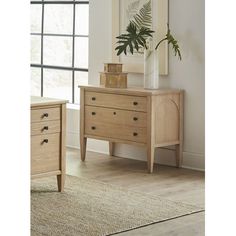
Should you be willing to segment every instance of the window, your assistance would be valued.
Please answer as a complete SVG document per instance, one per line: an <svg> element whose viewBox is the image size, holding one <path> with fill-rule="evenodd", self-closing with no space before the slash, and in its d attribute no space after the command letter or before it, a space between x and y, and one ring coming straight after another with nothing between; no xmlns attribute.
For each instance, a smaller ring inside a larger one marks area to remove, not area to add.
<svg viewBox="0 0 236 236"><path fill-rule="evenodd" d="M80 0L32 0L31 3L31 95L66 99L70 101L70 103L79 103L79 93L78 84L88 84L88 42L89 0Z"/></svg>

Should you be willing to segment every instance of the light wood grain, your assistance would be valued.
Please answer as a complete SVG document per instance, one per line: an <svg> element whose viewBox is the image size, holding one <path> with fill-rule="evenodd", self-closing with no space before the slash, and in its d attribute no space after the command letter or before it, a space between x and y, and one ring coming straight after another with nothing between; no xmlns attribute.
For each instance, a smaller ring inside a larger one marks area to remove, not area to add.
<svg viewBox="0 0 236 236"><path fill-rule="evenodd" d="M145 162L123 158L116 157L88 151L86 164L78 158L79 154L79 150L69 148L67 151L67 174L85 178L93 179L116 186L139 192L153 196L159 196L174 201L179 201L188 204L204 207L204 192L205 188L204 179L204 172L202 172L178 168L159 165L154 164L153 174L147 174ZM203 212L155 224L124 233L116 234L120 236L127 235L138 235L142 236L146 235L157 236L170 236L174 235L181 236L203 236L205 231L204 226L204 212Z"/></svg>
<svg viewBox="0 0 236 236"><path fill-rule="evenodd" d="M182 91L179 98L180 100L179 111L180 109L179 116L179 145L176 145L176 165L177 167L181 167L182 166L183 158L183 140L184 122L184 94Z"/></svg>
<svg viewBox="0 0 236 236"><path fill-rule="evenodd" d="M87 85L81 85L78 87L86 89L86 91L106 93L113 94L117 94L128 95L132 94L134 96L146 96L151 95L174 94L178 94L183 90L179 89L175 89L171 88L172 89L167 88L159 89L145 89L141 87L135 87L121 88L123 89L117 88L110 88L108 89L103 86Z"/></svg>
<svg viewBox="0 0 236 236"><path fill-rule="evenodd" d="M153 110L154 104L152 100L153 98L150 96L148 96L148 100L147 105L148 103L147 121L147 158L148 172L151 173L153 172L154 158L155 153L154 140L154 135L155 133L153 128L154 126L154 119Z"/></svg>
<svg viewBox="0 0 236 236"><path fill-rule="evenodd" d="M31 178L39 178L48 176L53 175L57 176L58 189L60 192L64 190L65 174L65 145L66 123L66 102L65 100L37 97L31 97Z"/></svg>
<svg viewBox="0 0 236 236"><path fill-rule="evenodd" d="M97 122L101 122L119 125L123 126L147 127L147 114L142 112L138 112L125 110L116 109L99 107L91 106L85 106L85 118L86 122L92 123Z"/></svg>
<svg viewBox="0 0 236 236"><path fill-rule="evenodd" d="M38 110L41 107L58 105L67 103L68 101L63 99L51 98L35 96L31 96L31 108L37 107Z"/></svg>
<svg viewBox="0 0 236 236"><path fill-rule="evenodd" d="M159 144L163 143L172 142L176 140L179 140L179 94L174 94L176 95L167 95L155 96L155 107L153 108L154 112L154 119L155 119L154 123L156 132L155 133L155 144Z"/></svg>
<svg viewBox="0 0 236 236"><path fill-rule="evenodd" d="M85 105L85 92L83 88L81 88L80 93L80 143L81 159L83 161L85 160L86 154L87 137L85 137Z"/></svg>
<svg viewBox="0 0 236 236"><path fill-rule="evenodd" d="M85 105L98 106L110 108L127 109L125 110L141 111L146 112L147 108L146 102L146 97L136 96L129 96L117 94L111 94L95 92L86 91L85 94Z"/></svg>
<svg viewBox="0 0 236 236"><path fill-rule="evenodd" d="M63 192L64 191L65 177L66 164L65 160L66 142L66 104L62 104L61 107L61 127L60 144L60 166L61 174L59 175L57 175L57 179L58 189L59 192Z"/></svg>
<svg viewBox="0 0 236 236"><path fill-rule="evenodd" d="M81 86L81 98L80 123L81 129L80 133L81 153L81 157L83 161L85 160L86 148L86 137L109 141L109 151L112 156L114 147L112 143L117 142L138 145L145 145L147 149L147 164L149 173L153 173L153 168L155 152L155 147L163 147L172 145L176 145L176 165L181 166L183 140L182 136L183 132L183 126L182 122L183 112L183 98L180 98L182 90L171 89L145 90L141 88L130 88L122 90L88 86Z"/></svg>
<svg viewBox="0 0 236 236"><path fill-rule="evenodd" d="M95 122L86 121L85 124L85 135L94 135L109 138L115 138L125 140L127 140L140 143L146 143L147 132L146 128L140 127L124 126L113 124L99 122L93 121Z"/></svg>
<svg viewBox="0 0 236 236"><path fill-rule="evenodd" d="M31 110L31 122L38 122L54 120L60 120L60 106L56 106L56 107L49 108L35 109L35 108Z"/></svg>
<svg viewBox="0 0 236 236"><path fill-rule="evenodd" d="M114 148L115 144L114 142L109 141L109 155L112 156L113 156L114 152Z"/></svg>
<svg viewBox="0 0 236 236"><path fill-rule="evenodd" d="M36 173L51 171L60 169L59 161L60 157L60 149L59 151L60 143L60 135L61 134L58 133L54 134L42 135L32 136L31 139L31 173L34 174L38 174ZM48 140L48 143L45 143L44 140Z"/></svg>
<svg viewBox="0 0 236 236"><path fill-rule="evenodd" d="M31 123L31 134L32 136L35 135L45 134L56 133L60 132L61 129L61 125L60 120L56 120L54 121L47 121L43 122Z"/></svg>

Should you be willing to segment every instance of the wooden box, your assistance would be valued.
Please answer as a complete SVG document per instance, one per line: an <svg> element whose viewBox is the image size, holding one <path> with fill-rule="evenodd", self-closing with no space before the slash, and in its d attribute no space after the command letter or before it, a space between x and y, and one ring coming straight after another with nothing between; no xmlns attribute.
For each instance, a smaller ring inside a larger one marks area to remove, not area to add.
<svg viewBox="0 0 236 236"><path fill-rule="evenodd" d="M127 73L119 73L105 72L101 72L100 75L100 85L104 85L107 88L127 88Z"/></svg>
<svg viewBox="0 0 236 236"><path fill-rule="evenodd" d="M122 64L118 63L104 63L104 72L113 72L117 73L122 72Z"/></svg>

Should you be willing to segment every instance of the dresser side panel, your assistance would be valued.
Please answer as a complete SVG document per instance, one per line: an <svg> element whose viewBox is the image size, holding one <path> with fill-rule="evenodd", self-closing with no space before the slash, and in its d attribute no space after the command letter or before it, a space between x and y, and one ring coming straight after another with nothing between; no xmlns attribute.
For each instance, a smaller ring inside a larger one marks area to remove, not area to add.
<svg viewBox="0 0 236 236"><path fill-rule="evenodd" d="M166 95L161 95L155 96L153 97L154 101L153 112L154 118L154 122L153 127L155 130L155 136L154 138L155 142L155 146L161 146L161 144L165 145L169 143L172 144L177 143L179 142L180 130L179 123L180 125L180 95L178 94L170 94Z"/></svg>

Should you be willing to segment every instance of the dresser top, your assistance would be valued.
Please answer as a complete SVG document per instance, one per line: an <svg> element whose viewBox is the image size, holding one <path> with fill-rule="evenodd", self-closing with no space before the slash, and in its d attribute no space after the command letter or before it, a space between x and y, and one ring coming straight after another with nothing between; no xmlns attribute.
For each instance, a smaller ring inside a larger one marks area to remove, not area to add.
<svg viewBox="0 0 236 236"><path fill-rule="evenodd" d="M100 92L113 93L124 94L143 95L154 95L165 94L182 93L183 91L184 90L178 89L172 89L168 88L158 89L146 89L139 87L118 88L106 88L103 86L85 85L87 86L82 85L84 86L78 86L81 88L85 88L86 90Z"/></svg>
<svg viewBox="0 0 236 236"><path fill-rule="evenodd" d="M45 105L54 105L67 103L69 101L65 100L52 98L41 97L37 96L31 96L31 107Z"/></svg>

